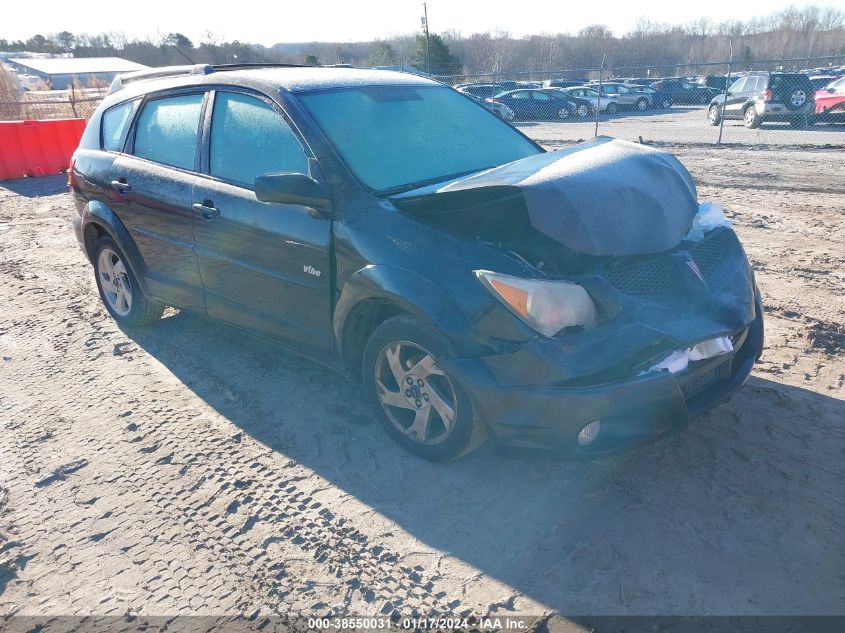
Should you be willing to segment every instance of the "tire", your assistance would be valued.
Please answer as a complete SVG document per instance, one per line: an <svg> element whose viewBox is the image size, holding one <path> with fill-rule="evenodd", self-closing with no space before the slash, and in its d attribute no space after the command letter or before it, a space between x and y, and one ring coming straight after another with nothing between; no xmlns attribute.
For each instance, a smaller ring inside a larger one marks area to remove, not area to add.
<svg viewBox="0 0 845 633"><path fill-rule="evenodd" d="M711 105L708 111L708 121L711 126L718 126L721 122L722 117L721 112L719 106L714 104L715 105Z"/></svg>
<svg viewBox="0 0 845 633"><path fill-rule="evenodd" d="M589 116L591 111L589 107L585 104L579 104L576 110L576 114L578 118L585 118Z"/></svg>
<svg viewBox="0 0 845 633"><path fill-rule="evenodd" d="M753 129L758 128L762 123L762 117L760 117L753 105L748 105L743 111L743 123L746 128Z"/></svg>
<svg viewBox="0 0 845 633"><path fill-rule="evenodd" d="M638 111L642 112L648 109L649 105L648 100L644 98L639 98L635 103L635 107Z"/></svg>
<svg viewBox="0 0 845 633"><path fill-rule="evenodd" d="M610 102L607 106L605 110L605 113L611 115L617 114L619 110L619 106L614 102Z"/></svg>
<svg viewBox="0 0 845 633"><path fill-rule="evenodd" d="M668 109L672 107L673 103L669 98L664 98L661 102L661 107L664 109Z"/></svg>
<svg viewBox="0 0 845 633"><path fill-rule="evenodd" d="M486 429L476 415L472 401L462 388L437 365L437 361L454 357L451 346L438 330L415 318L407 316L398 316L385 321L372 333L364 351L362 373L365 392L381 425L390 437L407 451L428 461L449 461L464 456L479 446L486 438Z"/></svg>
<svg viewBox="0 0 845 633"><path fill-rule="evenodd" d="M571 117L571 113L567 107L561 107L557 113L557 118L561 120L567 120Z"/></svg>
<svg viewBox="0 0 845 633"><path fill-rule="evenodd" d="M800 88L796 88L789 93L784 102L788 110L797 110L805 106L809 98L809 96L805 90Z"/></svg>
<svg viewBox="0 0 845 633"><path fill-rule="evenodd" d="M515 113L513 110L509 109L504 112L505 113L500 113L500 116L506 121L511 122L515 120L516 116L515 117Z"/></svg>
<svg viewBox="0 0 845 633"><path fill-rule="evenodd" d="M150 299L145 296L124 254L114 240L106 235L97 240L94 246L94 269L97 286L101 300L111 316L119 325L129 327L141 327L158 321L161 317L164 309L163 305Z"/></svg>

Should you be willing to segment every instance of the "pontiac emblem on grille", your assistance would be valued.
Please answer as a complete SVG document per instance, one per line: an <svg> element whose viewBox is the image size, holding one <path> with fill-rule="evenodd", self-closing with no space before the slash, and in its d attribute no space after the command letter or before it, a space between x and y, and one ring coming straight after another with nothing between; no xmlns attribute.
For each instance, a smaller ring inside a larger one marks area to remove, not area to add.
<svg viewBox="0 0 845 633"><path fill-rule="evenodd" d="M703 282L703 277L701 272L698 266L694 261L690 259L686 263L693 272L699 279L699 280Z"/></svg>

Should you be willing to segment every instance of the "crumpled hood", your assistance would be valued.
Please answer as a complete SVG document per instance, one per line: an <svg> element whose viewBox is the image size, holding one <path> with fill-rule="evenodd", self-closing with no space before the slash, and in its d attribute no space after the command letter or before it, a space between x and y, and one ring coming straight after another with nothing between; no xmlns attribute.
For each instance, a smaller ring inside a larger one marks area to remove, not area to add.
<svg viewBox="0 0 845 633"><path fill-rule="evenodd" d="M521 194L531 224L535 229L576 252L599 256L621 256L653 253L673 248L684 238L698 209L696 190L692 177L677 159L666 152L642 145L605 137L562 150L539 154L478 173L406 192L391 198L398 203L413 200L417 207L429 197L460 197L459 192L484 194L484 198Z"/></svg>

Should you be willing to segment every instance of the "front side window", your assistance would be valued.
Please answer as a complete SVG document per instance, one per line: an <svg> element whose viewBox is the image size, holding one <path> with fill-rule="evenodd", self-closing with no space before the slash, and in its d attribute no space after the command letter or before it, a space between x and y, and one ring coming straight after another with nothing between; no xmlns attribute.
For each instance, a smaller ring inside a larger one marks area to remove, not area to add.
<svg viewBox="0 0 845 633"><path fill-rule="evenodd" d="M104 112L102 119L102 149L109 151L122 151L131 119L137 105L138 101L129 101L113 107Z"/></svg>
<svg viewBox="0 0 845 633"><path fill-rule="evenodd" d="M552 97L546 93L541 92L537 92L533 93L533 95L534 100L544 101L548 101L552 99Z"/></svg>
<svg viewBox="0 0 845 633"><path fill-rule="evenodd" d="M437 85L410 86L384 85L319 90L301 93L298 97L354 174L367 186L376 190L394 190L445 179L514 161L543 151L488 110L458 95L450 88Z"/></svg>
<svg viewBox="0 0 845 633"><path fill-rule="evenodd" d="M210 140L210 172L213 176L252 188L256 176L272 172L309 173L307 157L295 135L282 116L268 103L256 97L235 93L219 92L215 95Z"/></svg>
<svg viewBox="0 0 845 633"><path fill-rule="evenodd" d="M511 95L512 99L521 100L530 99L531 97L530 93L526 92L516 92Z"/></svg>
<svg viewBox="0 0 845 633"><path fill-rule="evenodd" d="M203 98L204 94L193 94L157 99L149 102L144 106L138 118L135 136L134 155L167 165L193 171L195 153Z"/></svg>

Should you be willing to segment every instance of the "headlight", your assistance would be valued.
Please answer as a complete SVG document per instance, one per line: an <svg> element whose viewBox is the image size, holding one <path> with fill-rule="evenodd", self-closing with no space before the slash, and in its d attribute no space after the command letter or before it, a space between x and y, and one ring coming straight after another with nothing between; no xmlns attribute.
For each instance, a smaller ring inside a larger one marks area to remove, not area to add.
<svg viewBox="0 0 845 633"><path fill-rule="evenodd" d="M530 280L477 269L474 273L489 291L516 315L531 327L545 336L553 336L565 327L572 326L592 327L597 319L595 304L582 286L570 282Z"/></svg>

